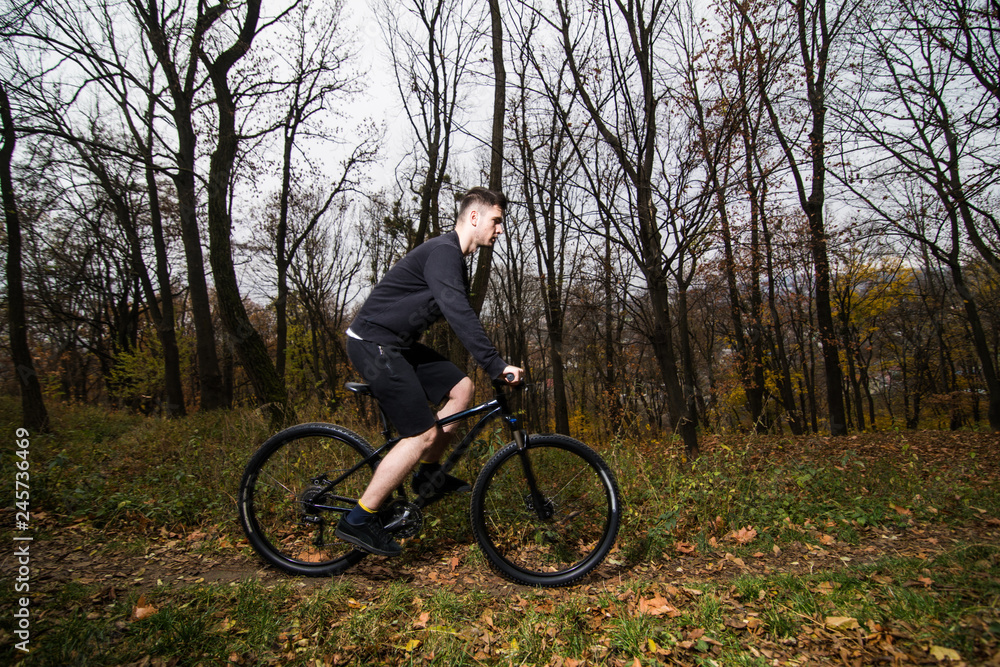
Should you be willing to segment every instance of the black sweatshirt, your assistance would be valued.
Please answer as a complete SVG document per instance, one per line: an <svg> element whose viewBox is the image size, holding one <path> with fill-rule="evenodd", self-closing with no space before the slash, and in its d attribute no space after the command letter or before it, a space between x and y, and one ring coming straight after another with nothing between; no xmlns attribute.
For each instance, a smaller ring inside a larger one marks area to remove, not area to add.
<svg viewBox="0 0 1000 667"><path fill-rule="evenodd" d="M350 331L366 341L405 348L415 343L430 326L443 316L471 355L491 378L498 378L507 365L487 336L479 319L469 302L464 259L457 233L453 231L427 241L410 252L395 264L374 288L350 326Z"/></svg>

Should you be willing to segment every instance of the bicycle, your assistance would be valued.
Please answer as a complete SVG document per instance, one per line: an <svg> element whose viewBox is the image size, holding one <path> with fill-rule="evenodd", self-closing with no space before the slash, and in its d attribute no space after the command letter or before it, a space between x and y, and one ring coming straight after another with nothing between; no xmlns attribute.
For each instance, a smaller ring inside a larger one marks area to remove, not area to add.
<svg viewBox="0 0 1000 667"><path fill-rule="evenodd" d="M544 587L567 586L581 579L602 562L614 544L622 515L617 479L603 458L584 443L563 435L529 435L511 410L503 382L494 382L494 399L437 421L442 426L479 417L441 466L445 473L456 465L487 425L498 419L506 423L512 439L489 459L477 476L472 489L469 514L474 537L493 571L516 583ZM326 576L339 574L369 554L333 536L337 521L353 507L383 455L398 442L379 406L386 444L376 450L360 435L344 427L326 423L306 423L287 428L267 439L248 462L239 488L238 507L240 522L252 546L266 561L293 575ZM404 482L382 506L378 517L398 541L418 534L423 524L422 495L410 502ZM344 386L355 395L373 397L367 384L349 382Z"/></svg>

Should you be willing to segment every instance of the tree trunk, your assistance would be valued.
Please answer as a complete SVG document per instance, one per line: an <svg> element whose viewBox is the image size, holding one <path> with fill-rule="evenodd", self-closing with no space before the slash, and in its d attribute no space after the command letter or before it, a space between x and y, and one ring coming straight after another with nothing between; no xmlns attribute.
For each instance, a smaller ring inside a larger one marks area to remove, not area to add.
<svg viewBox="0 0 1000 667"><path fill-rule="evenodd" d="M987 416L991 429L995 432L1000 432L1000 383L990 350L985 330L981 320L976 302L964 278L962 271L957 262L950 267L954 284L959 295L963 301L966 314L972 333L973 344L979 358L982 373L988 394L988 407Z"/></svg>
<svg viewBox="0 0 1000 667"><path fill-rule="evenodd" d="M500 13L499 0L489 0L491 23L492 45L492 55L494 71L494 104L491 143L491 156L489 182L489 189L500 192L503 188L503 156L504 126L506 110L506 72L503 55L502 17ZM492 267L493 247L484 247L479 250L476 270L472 282L470 303L477 314L481 312Z"/></svg>
<svg viewBox="0 0 1000 667"><path fill-rule="evenodd" d="M758 89L775 133L792 173L801 207L807 218L811 253L814 266L816 314L825 373L830 431L832 435L843 435L847 433L842 375L839 363L839 348L831 306L830 287L831 281L823 214L826 169L825 156L826 80L832 41L851 12L839 9L833 23L828 22L825 0L817 0L812 12L807 15L807 0L798 0L790 7L794 12L798 33L797 37L807 92L807 101L810 121L809 144L806 153L810 167L808 186L792 145L784 131L773 101L768 83L773 72L767 72L764 67L770 62L764 52L764 44L745 6L734 3L752 34L757 63L757 77Z"/></svg>
<svg viewBox="0 0 1000 667"><path fill-rule="evenodd" d="M699 394L696 374L694 365L693 350L691 344L689 325L687 293L688 284L679 285L678 304L678 336L680 340L679 345L681 356L684 395L686 399L688 415L696 424L698 420L698 402Z"/></svg>
<svg viewBox="0 0 1000 667"><path fill-rule="evenodd" d="M191 297L192 318L195 326L197 359L201 410L211 410L228 406L217 354L215 335L197 215L198 206L195 175L197 137L193 125L194 80L198 65L198 53L202 39L211 25L222 14L219 7L210 8L199 17L192 35L187 70L182 78L170 48L173 41L166 33L165 21L157 1L131 0L131 5L167 78L173 106L171 110L178 138L178 149L175 157L177 172L172 176L177 192L178 214L186 262L188 287Z"/></svg>
<svg viewBox="0 0 1000 667"><path fill-rule="evenodd" d="M239 140L235 126L236 108L227 78L229 70L249 49L256 32L261 0L250 0L246 5L247 13L238 39L234 45L209 64L208 69L215 93L218 112L218 136L216 148L211 157L208 181L208 218L210 245L210 261L215 282L220 317L234 349L262 407L269 411L272 422L280 422L289 417L287 393L282 379L278 376L263 339L249 320L239 289L233 261L231 240L232 222L228 209L228 189Z"/></svg>
<svg viewBox="0 0 1000 667"><path fill-rule="evenodd" d="M623 409L619 397L617 366L618 355L616 343L618 339L614 334L616 320L620 327L624 318L616 318L614 311L614 280L611 269L612 263L610 233L610 219L604 215L605 234L604 243L604 253L602 265L602 282L604 310L604 333L603 342L604 354L603 391L608 408L610 433L615 436L620 433Z"/></svg>
<svg viewBox="0 0 1000 667"><path fill-rule="evenodd" d="M289 261L286 248L287 244L289 209L289 202L291 195L292 154L297 126L293 118L293 113L289 113L284 129L282 172L282 180L280 193L279 214L276 232L276 247L275 252L277 276L277 292L275 304L276 355L275 368L277 375L284 381L285 375L287 338L288 275Z"/></svg>
<svg viewBox="0 0 1000 667"><path fill-rule="evenodd" d="M830 269L827 254L826 238L822 218L822 194L817 197L810 197L810 205L807 210L810 233L810 243L814 264L816 284L815 288L816 316L819 333L825 374L830 433L835 436L847 434L845 407L843 396L843 381L839 358L839 346L836 334L830 296ZM814 193L822 188L822 184L816 185L814 176Z"/></svg>
<svg viewBox="0 0 1000 667"><path fill-rule="evenodd" d="M696 458L699 452L696 423L688 411L683 389L678 376L678 364L674 348L667 282L656 266L647 275L647 281L654 314L654 328L649 337L666 387L667 406L673 431L680 434L685 445L685 450L689 460Z"/></svg>
<svg viewBox="0 0 1000 667"><path fill-rule="evenodd" d="M781 316L777 305L776 288L776 279L773 262L773 252L767 214L763 213L762 205L761 226L765 252L765 268L768 286L768 307L771 319L774 353L778 367L778 381L779 393L786 412L789 427L794 435L801 435L804 431L804 414L796 403L791 379L790 364L786 350Z"/></svg>
<svg viewBox="0 0 1000 667"><path fill-rule="evenodd" d="M186 411L180 363L180 357L175 328L175 314L171 281L160 207L159 194L152 162L150 156L144 164L149 200L150 216L156 265L156 274L160 292L160 321L156 323L157 329L164 355L164 379L167 405L166 412L168 416L184 416Z"/></svg>
<svg viewBox="0 0 1000 667"><path fill-rule="evenodd" d="M225 399L217 352L215 331L205 271L205 265L197 216L197 198L193 168L195 163L193 132L192 128L190 144L181 140L181 149L178 153L178 171L174 179L178 197L178 211L187 271L187 279L196 338L196 349L200 394L200 406L202 410L211 410L226 407L230 405Z"/></svg>
<svg viewBox="0 0 1000 667"><path fill-rule="evenodd" d="M34 432L49 432L50 425L38 376L35 370L27 335L26 306L23 285L21 228L11 169L16 137L12 114L5 86L0 84L0 120L2 120L3 144L0 148L0 186L4 208L7 238L7 262L6 266L11 354L20 388L22 403L22 418L24 427Z"/></svg>

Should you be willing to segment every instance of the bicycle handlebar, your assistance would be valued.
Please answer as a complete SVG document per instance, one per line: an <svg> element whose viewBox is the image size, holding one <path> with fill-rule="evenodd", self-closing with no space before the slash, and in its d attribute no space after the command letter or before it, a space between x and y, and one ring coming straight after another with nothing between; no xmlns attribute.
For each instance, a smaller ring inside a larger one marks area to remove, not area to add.
<svg viewBox="0 0 1000 667"><path fill-rule="evenodd" d="M522 376L521 380L515 384L514 381L516 377L514 373L506 373L495 379L494 379L492 383L496 391L502 391L506 389L524 389L527 385L526 378Z"/></svg>

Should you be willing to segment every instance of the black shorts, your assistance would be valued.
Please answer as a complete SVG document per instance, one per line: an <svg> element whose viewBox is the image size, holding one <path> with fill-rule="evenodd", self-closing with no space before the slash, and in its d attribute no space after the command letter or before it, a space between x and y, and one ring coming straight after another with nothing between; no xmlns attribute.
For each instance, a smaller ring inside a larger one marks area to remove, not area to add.
<svg viewBox="0 0 1000 667"><path fill-rule="evenodd" d="M352 363L370 387L392 425L402 438L424 433L436 423L436 416L430 404L438 405L466 375L457 366L429 347L418 343L406 348L383 345L347 337L347 353Z"/></svg>

